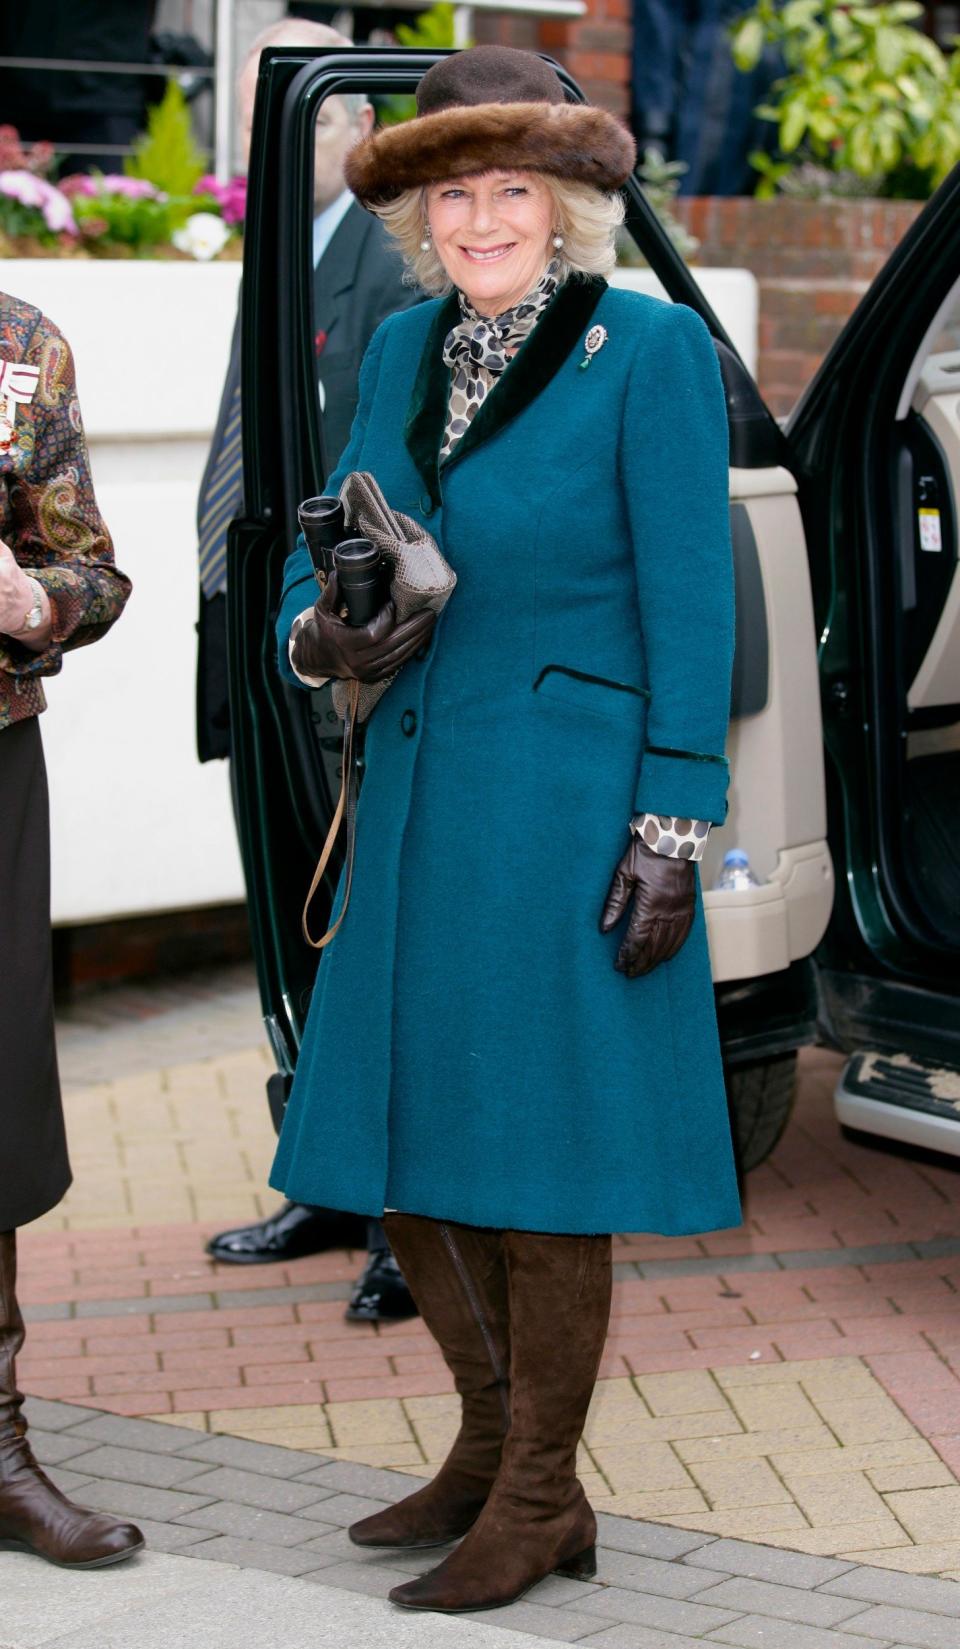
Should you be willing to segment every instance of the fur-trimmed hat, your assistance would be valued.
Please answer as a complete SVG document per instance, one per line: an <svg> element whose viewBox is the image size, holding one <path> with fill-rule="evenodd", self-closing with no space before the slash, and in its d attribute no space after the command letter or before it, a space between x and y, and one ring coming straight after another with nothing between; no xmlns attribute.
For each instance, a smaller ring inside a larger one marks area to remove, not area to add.
<svg viewBox="0 0 960 1649"><path fill-rule="evenodd" d="M617 119L604 109L567 102L556 72L536 53L486 44L454 53L433 65L419 82L416 119L373 133L349 150L344 167L348 187L363 204L374 208L395 198L407 189L497 169L536 171L610 191L623 185L637 159L633 139Z"/></svg>

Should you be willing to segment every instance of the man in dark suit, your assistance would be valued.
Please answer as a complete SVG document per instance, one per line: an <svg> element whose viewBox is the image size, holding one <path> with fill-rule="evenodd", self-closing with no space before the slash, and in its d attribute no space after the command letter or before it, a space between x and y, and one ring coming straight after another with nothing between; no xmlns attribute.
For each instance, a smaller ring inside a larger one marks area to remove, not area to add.
<svg viewBox="0 0 960 1649"><path fill-rule="evenodd" d="M326 449L331 466L346 445L357 401L360 363L373 332L387 315L418 300L401 282L402 266L379 221L360 207L346 188L342 166L349 149L372 129L373 111L364 95L327 98L318 111L315 138L313 252L314 262L314 346ZM198 753L202 761L230 756L230 730L226 656L226 534L230 521L242 509L242 470L240 444L240 335L237 323L216 426L199 495L198 524L201 593L197 696ZM368 1246L368 1263L351 1299L348 1316L366 1321L416 1314L379 1221L288 1202L273 1216L253 1226L221 1233L209 1241L208 1250L219 1261L250 1264L286 1260L337 1246ZM307 46L351 45L351 41L324 25L290 19L264 32L254 41L238 80L238 102L244 150L248 156L260 52L268 44Z"/></svg>

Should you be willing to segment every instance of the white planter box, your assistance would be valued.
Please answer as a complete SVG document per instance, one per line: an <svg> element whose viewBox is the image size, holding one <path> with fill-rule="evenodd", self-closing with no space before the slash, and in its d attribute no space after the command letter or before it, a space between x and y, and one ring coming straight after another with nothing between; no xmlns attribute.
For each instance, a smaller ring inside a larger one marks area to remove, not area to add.
<svg viewBox="0 0 960 1649"><path fill-rule="evenodd" d="M54 922L63 924L240 900L245 895L224 762L201 766L195 755L194 713L197 609L196 497L228 359L241 265L23 260L0 266L0 285L41 309L62 328L73 349L98 501L113 537L118 564L133 579L134 593L119 623L99 644L67 655L61 675L47 683L49 709L41 720L50 778Z"/></svg>
<svg viewBox="0 0 960 1649"><path fill-rule="evenodd" d="M694 268L693 273L706 298L753 376L757 374L759 291L757 279L750 270L736 268ZM650 270L622 267L615 274L613 284L662 298L666 296L662 285Z"/></svg>
<svg viewBox="0 0 960 1649"><path fill-rule="evenodd" d="M197 607L196 496L219 400L236 310L240 264L7 260L0 270L0 286L41 309L62 328L75 353L81 402L98 499L114 539L118 563L133 579L134 593L123 617L105 641L67 656L62 675L48 684L50 708L42 720L51 787L54 922L65 924L240 900L244 892L224 762L201 766L195 756L194 707ZM703 270L705 292L753 371L756 363L756 282L746 270ZM623 270L617 283L660 294L655 278L645 271Z"/></svg>

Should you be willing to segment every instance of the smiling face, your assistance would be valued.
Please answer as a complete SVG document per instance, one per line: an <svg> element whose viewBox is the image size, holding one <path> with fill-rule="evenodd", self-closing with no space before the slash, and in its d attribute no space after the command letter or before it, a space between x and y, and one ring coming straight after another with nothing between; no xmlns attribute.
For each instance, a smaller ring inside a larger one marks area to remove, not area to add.
<svg viewBox="0 0 960 1649"><path fill-rule="evenodd" d="M426 192L427 219L437 254L453 284L463 292L480 315L497 316L521 301L538 282L550 258L555 211L552 194L542 175L531 172L496 171L431 185Z"/></svg>

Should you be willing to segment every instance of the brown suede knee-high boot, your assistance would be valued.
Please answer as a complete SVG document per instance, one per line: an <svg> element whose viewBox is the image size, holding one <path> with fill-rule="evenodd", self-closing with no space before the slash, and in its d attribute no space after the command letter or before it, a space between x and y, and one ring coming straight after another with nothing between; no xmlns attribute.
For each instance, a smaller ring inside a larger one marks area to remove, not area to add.
<svg viewBox="0 0 960 1649"><path fill-rule="evenodd" d="M587 1579L595 1572L596 1518L576 1477L576 1454L601 1359L609 1317L612 1275L610 1238L544 1235L511 1231L503 1233L508 1275L511 1357L511 1424L498 1477L483 1512L460 1546L430 1573L392 1589L389 1599L407 1608L461 1612L508 1605L552 1571Z"/></svg>
<svg viewBox="0 0 960 1649"><path fill-rule="evenodd" d="M411 1293L453 1376L462 1402L461 1428L448 1457L433 1481L398 1503L355 1524L349 1531L352 1542L362 1546L426 1547L463 1537L481 1512L497 1474L509 1421L507 1291L501 1232L446 1223L418 1216L391 1214L384 1219L388 1237Z"/></svg>
<svg viewBox="0 0 960 1649"><path fill-rule="evenodd" d="M16 1298L16 1233L12 1231L0 1233L0 1549L27 1550L63 1567L92 1568L121 1562L143 1548L144 1542L140 1529L102 1513L86 1511L70 1502L50 1481L36 1463L26 1437L26 1423L21 1414L22 1397L16 1388L15 1359L24 1341L24 1326Z"/></svg>

